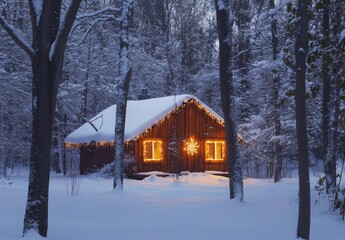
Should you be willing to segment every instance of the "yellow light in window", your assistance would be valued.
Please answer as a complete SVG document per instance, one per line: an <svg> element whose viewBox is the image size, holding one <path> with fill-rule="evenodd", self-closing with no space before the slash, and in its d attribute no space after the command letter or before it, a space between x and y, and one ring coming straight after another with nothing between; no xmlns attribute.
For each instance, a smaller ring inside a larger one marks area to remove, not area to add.
<svg viewBox="0 0 345 240"><path fill-rule="evenodd" d="M220 140L209 140L204 144L206 144L205 148L206 152L206 160L209 161L220 161L224 160L225 156L225 142Z"/></svg>
<svg viewBox="0 0 345 240"><path fill-rule="evenodd" d="M185 144L184 150L188 152L186 153L189 155L193 155L198 153L198 149L199 147L198 142L191 137L191 138L186 141Z"/></svg>
<svg viewBox="0 0 345 240"><path fill-rule="evenodd" d="M161 161L163 158L163 142L160 140L144 140L143 143L143 149L144 161Z"/></svg>

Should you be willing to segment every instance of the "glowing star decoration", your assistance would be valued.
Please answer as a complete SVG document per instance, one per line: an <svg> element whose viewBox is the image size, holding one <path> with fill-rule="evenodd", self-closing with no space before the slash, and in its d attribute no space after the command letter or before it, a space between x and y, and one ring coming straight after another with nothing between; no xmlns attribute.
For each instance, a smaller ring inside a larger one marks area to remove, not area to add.
<svg viewBox="0 0 345 240"><path fill-rule="evenodd" d="M198 151L199 145L197 141L192 138L188 139L185 143L185 145L184 150L187 151L188 156L189 155L193 155L198 153Z"/></svg>

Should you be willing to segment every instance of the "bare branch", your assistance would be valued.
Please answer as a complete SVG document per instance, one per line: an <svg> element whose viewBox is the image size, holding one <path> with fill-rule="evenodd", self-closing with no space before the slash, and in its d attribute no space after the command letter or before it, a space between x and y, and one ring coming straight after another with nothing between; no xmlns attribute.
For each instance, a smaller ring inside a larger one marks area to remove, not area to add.
<svg viewBox="0 0 345 240"><path fill-rule="evenodd" d="M50 53L50 57L52 60L59 54L63 54L69 34L76 16L81 0L72 0L72 1L66 13L65 17L60 25L59 30L58 32L55 40L51 47Z"/></svg>
<svg viewBox="0 0 345 240"><path fill-rule="evenodd" d="M40 1L29 0L29 4L30 14L31 20L33 24L33 27L37 27L39 23L41 15L42 9L42 0Z"/></svg>
<svg viewBox="0 0 345 240"><path fill-rule="evenodd" d="M111 20L119 22L120 20L120 19L113 16L112 13L113 13L121 10L118 8L108 7L103 9L90 13L83 14L75 18L77 20L72 27L71 33L73 33L77 27L91 19L98 17L93 21L97 21L100 14L100 19L103 19L104 21Z"/></svg>
<svg viewBox="0 0 345 240"><path fill-rule="evenodd" d="M101 127L103 124L103 115L100 116L93 120L94 121L100 118L102 118L102 123L99 129L97 129L95 125L94 126L93 122L90 121L81 115L77 113L77 115L81 118L86 122L90 124L93 129L97 132L98 132L98 131Z"/></svg>
<svg viewBox="0 0 345 240"><path fill-rule="evenodd" d="M96 17L105 13L112 12L120 12L121 9L119 8L108 7L91 13L87 13L77 17L77 20L83 20L81 19Z"/></svg>
<svg viewBox="0 0 345 240"><path fill-rule="evenodd" d="M74 44L70 44L69 46L76 47L80 46L85 40L86 38L89 34L93 27L99 22L111 20L117 21L116 20L114 17L107 16L106 18L98 18L94 20L85 32L83 36L81 38L78 43ZM74 31L75 27L73 27L72 31Z"/></svg>
<svg viewBox="0 0 345 240"><path fill-rule="evenodd" d="M7 22L1 15L0 18L0 24L4 29L7 33L17 45L21 48L28 54L31 59L32 55L33 57L34 51L32 48L24 39L14 28L14 27Z"/></svg>

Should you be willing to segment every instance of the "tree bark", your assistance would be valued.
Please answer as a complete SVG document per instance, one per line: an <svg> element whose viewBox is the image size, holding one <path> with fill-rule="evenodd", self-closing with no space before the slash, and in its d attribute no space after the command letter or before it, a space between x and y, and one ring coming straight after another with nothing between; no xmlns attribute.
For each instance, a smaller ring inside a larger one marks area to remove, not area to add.
<svg viewBox="0 0 345 240"><path fill-rule="evenodd" d="M340 104L340 85L336 84L334 104L334 113L333 117L335 125L333 127L331 132L332 138L330 153L330 174L331 186L329 190L332 190L331 194L334 194L335 200L338 200L338 196L339 188L337 187L336 178L337 180L336 165L337 150L338 144L337 145L338 133L339 120Z"/></svg>
<svg viewBox="0 0 345 240"><path fill-rule="evenodd" d="M64 176L66 176L67 172L67 161L66 156L67 158L66 147L64 143L63 150L63 160L62 167ZM63 127L64 125L63 129L64 133L66 133L67 125L67 114L64 114L63 119Z"/></svg>
<svg viewBox="0 0 345 240"><path fill-rule="evenodd" d="M332 139L331 162L331 179L336 181L337 177L336 169L337 159L337 150L339 150L339 146L344 146L345 142L345 135L341 136L340 132L340 128L344 127L344 114L341 119L341 100L345 93L345 72L344 67L345 51L343 51L345 46L345 42L343 39L343 43L339 42L338 37L331 42L333 50L337 53L335 55L337 60L332 64L332 68L331 73L335 70L337 71L336 77L332 79L335 84L335 93L333 107L334 105L334 118L333 116L334 125L332 131ZM342 25L344 26L345 19L343 14L344 10L344 6L343 1L337 0L333 4L333 11L329 12L335 12L331 21L331 35L339 36L344 29ZM339 187L341 182L341 176L338 183L339 184L335 183L335 200L338 200ZM343 148L343 158L345 158L345 148ZM343 170L342 168L339 175L342 175ZM338 154L341 155L341 149ZM343 218L344 220L344 213ZM344 105L344 99L343 102Z"/></svg>
<svg viewBox="0 0 345 240"><path fill-rule="evenodd" d="M115 145L114 162L114 177L113 188L123 191L123 182L124 150L125 138L124 140L125 127L126 115L127 99L129 87L129 84L132 72L132 68L129 68L128 57L128 50L129 46L128 37L128 22L129 8L133 0L123 0L121 12L120 33L120 51L119 78L118 97L116 105L115 139L114 141Z"/></svg>
<svg viewBox="0 0 345 240"><path fill-rule="evenodd" d="M90 108L88 105L88 99L89 81L91 57L91 45L90 40L88 40L87 61L86 66L86 70L84 86L84 90L82 95L83 97L83 104L81 113L84 118L87 119L88 117L88 113Z"/></svg>
<svg viewBox="0 0 345 240"><path fill-rule="evenodd" d="M217 17L217 23L219 43L220 73L221 98L225 124L226 141L227 159L229 167L229 175L230 199L237 198L241 201L243 201L243 183L242 170L239 156L237 136L236 125L234 111L234 97L235 97L233 84L232 67L232 36L233 18L231 12L232 10L229 1L221 1L215 0L216 13Z"/></svg>
<svg viewBox="0 0 345 240"><path fill-rule="evenodd" d="M248 101L251 87L251 83L248 74L249 70L248 66L250 63L250 42L249 35L251 18L250 13L250 0L237 0L233 2L233 12L235 16L235 22L238 28L237 53L238 53L235 61L240 81L240 94L241 102L239 105L238 118L239 124L245 123L249 120L251 107Z"/></svg>
<svg viewBox="0 0 345 240"><path fill-rule="evenodd" d="M0 179L3 176L5 176L5 170L4 153L4 145L3 143L5 142L3 124L3 104L0 100Z"/></svg>
<svg viewBox="0 0 345 240"><path fill-rule="evenodd" d="M299 183L299 208L297 232L297 238L309 239L310 231L310 189L308 156L307 133L306 119L305 92L306 57L307 47L307 42L308 20L307 18L308 0L298 0L297 19L298 19L297 26L297 32L295 45L296 73L296 117L297 145L298 148L297 153L298 167Z"/></svg>
<svg viewBox="0 0 345 240"><path fill-rule="evenodd" d="M113 189L119 189L123 192L123 178L124 154L124 150L125 138L124 140L125 127L126 115L127 99L129 87L129 84L132 72L132 68L130 68L127 73L126 77L123 81L123 84L120 91L116 107L116 112L115 135L115 141L114 166L115 170L114 171L114 176Z"/></svg>
<svg viewBox="0 0 345 240"><path fill-rule="evenodd" d="M276 138L274 142L274 183L281 181L282 161L282 148L280 139L281 131L280 110L279 97L280 83L280 79L278 75L278 71L275 64L272 71L273 75L273 96L274 108L273 112L274 124L274 134ZM278 49L277 26L277 21L274 15L271 22L272 47L272 58L275 63L277 61ZM275 5L274 0L269 0L269 9L274 9Z"/></svg>
<svg viewBox="0 0 345 240"><path fill-rule="evenodd" d="M43 67L39 62L37 58L32 61L34 75L33 88L32 94L33 98L32 106L33 108L33 124L31 149L30 168L28 194L24 223L24 234L31 229L35 229L41 235L47 237L48 221L48 201L49 185L50 163L50 156L52 140L52 128L54 113L52 110L55 108L54 101L56 101L56 97L51 95L47 90L48 80L48 69ZM37 70L41 71L43 76L38 77Z"/></svg>
<svg viewBox="0 0 345 240"><path fill-rule="evenodd" d="M322 127L323 137L322 135L323 143L323 147L324 169L326 177L326 192L329 193L333 191L337 181L333 179L331 159L331 152L330 129L330 102L331 86L329 72L329 53L328 53L330 45L329 33L330 31L330 0L323 0L323 9L322 30L323 34L322 47L322 68L323 90L322 113Z"/></svg>
<svg viewBox="0 0 345 240"><path fill-rule="evenodd" d="M48 228L48 202L49 184L53 123L58 87L62 77L63 56L68 36L80 4L81 0L73 0L68 8L64 19L60 25L61 10L62 0L50 1L42 1L42 8L38 11L34 6L33 0L29 0L29 4L32 29L32 42L31 46L15 31L13 27L9 24L0 16L0 24L17 44L21 48L29 55L31 61L33 77L32 86L32 105L33 117L29 180L28 195L24 221L23 235L31 229L38 232L41 236L46 237Z"/></svg>

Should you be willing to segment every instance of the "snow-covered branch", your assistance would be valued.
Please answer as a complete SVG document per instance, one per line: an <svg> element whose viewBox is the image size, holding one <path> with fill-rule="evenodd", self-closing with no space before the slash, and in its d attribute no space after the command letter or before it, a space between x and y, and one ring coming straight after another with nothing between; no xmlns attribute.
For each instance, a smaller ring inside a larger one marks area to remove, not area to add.
<svg viewBox="0 0 345 240"><path fill-rule="evenodd" d="M117 21L119 20L112 16L103 16L105 17L100 17L95 19L90 25L85 32L81 38L78 43L69 44L69 46L76 47L80 46L85 40L86 38L89 34L92 29L98 22L104 22L110 20ZM71 31L71 34L73 34L73 32L75 29L79 24L75 25L74 25Z"/></svg>
<svg viewBox="0 0 345 240"><path fill-rule="evenodd" d="M13 26L8 23L1 15L0 18L0 24L12 39L15 43L27 53L30 57L34 54L34 50L32 48L21 35L21 34L16 31Z"/></svg>
<svg viewBox="0 0 345 240"><path fill-rule="evenodd" d="M339 42L340 44L345 38L345 29L340 33Z"/></svg>
<svg viewBox="0 0 345 240"><path fill-rule="evenodd" d="M226 8L224 3L223 0L218 0L217 6L218 8L218 10L225 10Z"/></svg>
<svg viewBox="0 0 345 240"><path fill-rule="evenodd" d="M87 13L80 15L75 19L80 20L87 18L88 18L99 17L97 16L107 13L105 14L111 13L118 12L122 9L111 7L107 7L102 9L91 13Z"/></svg>
<svg viewBox="0 0 345 240"><path fill-rule="evenodd" d="M283 9L293 0L283 0L282 2L278 3L278 4L275 8L269 9L268 10L268 11L258 15L258 20L262 20L268 18L266 17L270 17L275 18L278 13L279 15L279 12L283 12ZM259 12L260 14L261 10L261 8Z"/></svg>
<svg viewBox="0 0 345 240"><path fill-rule="evenodd" d="M32 20L34 21L34 25L37 26L39 25L39 23L42 11L42 4L43 4L42 0L29 0L29 4Z"/></svg>
<svg viewBox="0 0 345 240"><path fill-rule="evenodd" d="M129 67L128 52L129 41L128 40L128 22L129 10L130 6L133 2L133 0L126 0L128 1L124 1L121 11L120 24L120 33L119 31L120 39L120 75L128 74L127 73Z"/></svg>
<svg viewBox="0 0 345 240"><path fill-rule="evenodd" d="M104 21L113 20L111 21L119 22L120 20L120 19L115 17L112 15L106 14L108 15L104 15L97 17L94 21L94 22L97 21L97 22ZM75 23L72 28L71 33L72 35L74 31L81 25L85 23L89 20L91 19L87 18L81 18L83 19L78 19L78 21L75 21Z"/></svg>
<svg viewBox="0 0 345 240"><path fill-rule="evenodd" d="M120 18L115 17L115 14L113 13L119 12L122 10L119 8L109 7L108 7L89 13L81 14L76 17L76 20L73 26L72 27L71 33L73 33L77 27L90 20L94 19L93 23L94 22L97 22L111 20L119 22L120 20ZM89 28L88 31L86 32L89 32ZM93 25L95 24L90 24Z"/></svg>

